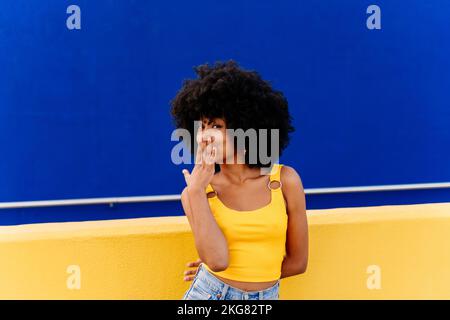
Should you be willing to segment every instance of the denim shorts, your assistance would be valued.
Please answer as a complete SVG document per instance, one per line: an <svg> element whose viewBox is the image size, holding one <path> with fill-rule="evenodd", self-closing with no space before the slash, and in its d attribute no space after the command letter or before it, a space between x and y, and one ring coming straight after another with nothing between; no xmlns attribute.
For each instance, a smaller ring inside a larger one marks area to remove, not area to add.
<svg viewBox="0 0 450 320"><path fill-rule="evenodd" d="M182 300L279 300L279 294L280 280L270 288L258 291L245 291L229 285L225 283L212 274L200 263L191 285L184 295Z"/></svg>

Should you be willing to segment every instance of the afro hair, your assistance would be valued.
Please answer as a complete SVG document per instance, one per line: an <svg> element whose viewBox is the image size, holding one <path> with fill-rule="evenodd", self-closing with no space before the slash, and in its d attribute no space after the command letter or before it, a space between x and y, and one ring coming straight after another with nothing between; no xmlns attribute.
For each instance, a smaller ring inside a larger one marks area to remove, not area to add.
<svg viewBox="0 0 450 320"><path fill-rule="evenodd" d="M252 128L257 131L257 149L260 144L259 129L279 129L279 146L278 155L280 156L289 143L290 138L289 134L295 130L292 124L292 118L288 109L288 103L282 92L273 89L270 83L262 78L256 71L242 70L235 61L230 60L226 62L217 62L213 65L204 64L194 67L198 79L185 79L182 86L171 102L171 114L176 128L188 129L192 138L191 145L195 143L194 121L199 121L204 117L208 119L220 118L224 119L227 129L241 129L245 131ZM259 157L256 164L249 164L249 154L247 151L244 162L250 167L266 167L271 165L261 163ZM267 137L268 153L271 149L270 133ZM249 151L247 138L244 144ZM273 157L269 153L267 157Z"/></svg>

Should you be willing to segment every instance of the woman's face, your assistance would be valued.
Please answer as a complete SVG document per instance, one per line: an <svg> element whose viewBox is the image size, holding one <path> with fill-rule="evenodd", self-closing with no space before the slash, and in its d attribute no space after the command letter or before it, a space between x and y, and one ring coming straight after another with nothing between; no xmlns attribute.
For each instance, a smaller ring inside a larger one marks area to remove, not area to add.
<svg viewBox="0 0 450 320"><path fill-rule="evenodd" d="M231 144L227 142L228 135L227 137L226 129L227 129L225 120L221 118L208 119L204 117L200 120L202 121L202 131L199 130L197 136L197 141L199 144L201 140L202 141L202 147L206 146L205 140L209 138L212 140L212 146L216 147L216 154L215 163L236 163L234 149ZM203 142L201 139L200 132L202 134Z"/></svg>

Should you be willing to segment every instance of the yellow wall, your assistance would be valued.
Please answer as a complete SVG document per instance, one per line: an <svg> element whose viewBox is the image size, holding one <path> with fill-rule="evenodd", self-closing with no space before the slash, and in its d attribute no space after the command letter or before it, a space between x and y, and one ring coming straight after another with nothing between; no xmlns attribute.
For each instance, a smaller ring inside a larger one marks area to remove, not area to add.
<svg viewBox="0 0 450 320"><path fill-rule="evenodd" d="M197 259L193 238L186 216L176 217L148 218L86 222L54 223L0 227L0 298L53 299L180 299L190 284L182 280L186 262ZM310 253L308 269L305 274L281 280L280 299L289 299L450 299L450 203L433 204L316 210L308 210L308 218L310 229ZM79 266L79 273L75 270L75 275L67 272L70 265ZM380 271L379 276L367 273L367 269ZM81 287L73 288L76 282L78 273ZM368 282L382 287L369 289Z"/></svg>

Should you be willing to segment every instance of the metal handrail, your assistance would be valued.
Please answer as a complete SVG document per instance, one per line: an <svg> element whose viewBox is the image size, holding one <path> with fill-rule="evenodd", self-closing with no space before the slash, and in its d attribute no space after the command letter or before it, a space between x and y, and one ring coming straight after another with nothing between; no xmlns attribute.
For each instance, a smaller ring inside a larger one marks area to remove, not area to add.
<svg viewBox="0 0 450 320"><path fill-rule="evenodd" d="M175 194L173 195L136 196L128 197L116 197L94 198L73 199L51 200L26 201L12 202L0 202L0 209L25 208L63 206L90 205L105 204L112 206L115 204L122 203L154 202L171 201L177 201L181 199L181 194ZM305 189L305 194L311 195L326 194L365 192L394 191L409 190L439 189L446 188L450 188L450 182L443 182L441 183L404 184L393 185L361 186L325 188L315 188Z"/></svg>

